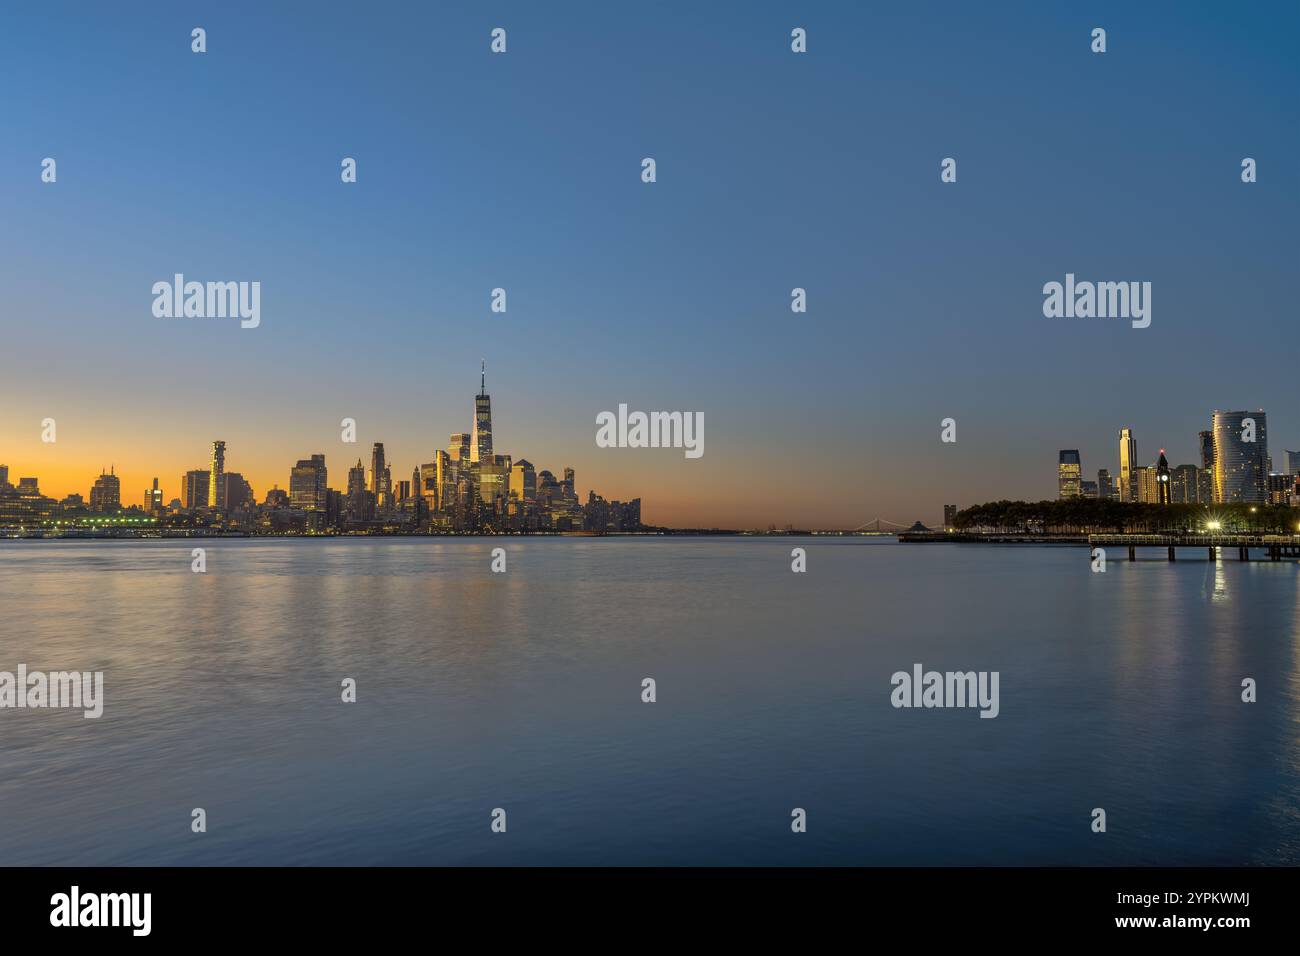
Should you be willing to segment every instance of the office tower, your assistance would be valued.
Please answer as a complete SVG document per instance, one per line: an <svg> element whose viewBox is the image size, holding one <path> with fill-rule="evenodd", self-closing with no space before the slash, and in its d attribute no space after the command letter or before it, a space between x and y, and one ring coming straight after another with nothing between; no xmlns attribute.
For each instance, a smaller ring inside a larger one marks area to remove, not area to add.
<svg viewBox="0 0 1300 956"><path fill-rule="evenodd" d="M1167 459L1163 449L1161 449L1155 469L1155 485L1156 499L1158 504L1166 505L1171 503L1170 471Z"/></svg>
<svg viewBox="0 0 1300 956"><path fill-rule="evenodd" d="M444 452L435 452L435 462L421 464L418 469L415 486L419 495L424 498L425 503L430 513L437 512L439 505L439 485L437 456L445 456Z"/></svg>
<svg viewBox="0 0 1300 956"><path fill-rule="evenodd" d="M1132 470L1134 489L1133 496L1130 500L1139 503L1156 503L1158 499L1156 476L1156 470L1154 466L1138 466Z"/></svg>
<svg viewBox="0 0 1300 956"><path fill-rule="evenodd" d="M503 504L508 494L509 468L506 457L494 455L491 459L481 460L477 467L478 486L480 500L486 505L496 507L499 499Z"/></svg>
<svg viewBox="0 0 1300 956"><path fill-rule="evenodd" d="M211 463L209 483L209 497L208 506L216 510L221 510L225 509L223 475L224 471L225 441L213 441L213 449Z"/></svg>
<svg viewBox="0 0 1300 956"><path fill-rule="evenodd" d="M17 494L21 496L40 496L37 477L20 477L19 483L17 487Z"/></svg>
<svg viewBox="0 0 1300 956"><path fill-rule="evenodd" d="M347 517L353 521L365 521L370 520L372 516L369 503L373 498L373 494L368 491L366 481L366 469L359 458L356 465L349 470L347 482L346 501L346 509Z"/></svg>
<svg viewBox="0 0 1300 956"><path fill-rule="evenodd" d="M47 524L55 519L58 513L59 505L55 500L38 494L18 494L11 491L0 496L0 525L12 525L23 526ZM30 488L34 486L36 478L23 479L31 483Z"/></svg>
<svg viewBox="0 0 1300 956"><path fill-rule="evenodd" d="M1102 500L1112 500L1115 496L1115 489L1108 469L1098 469L1097 477L1098 497Z"/></svg>
<svg viewBox="0 0 1300 956"><path fill-rule="evenodd" d="M1097 483L1090 480L1082 480L1080 483L1080 495L1084 498L1096 500L1099 496Z"/></svg>
<svg viewBox="0 0 1300 956"><path fill-rule="evenodd" d="M1273 473L1268 476L1268 500L1270 504L1280 504L1287 505L1291 504L1295 483L1294 476Z"/></svg>
<svg viewBox="0 0 1300 956"><path fill-rule="evenodd" d="M565 467L563 480L557 483L549 472L542 472L538 478L546 483L550 526L558 530L576 530L582 527L583 516L582 507L576 495L574 470L570 467ZM543 493L543 487L539 486L539 503Z"/></svg>
<svg viewBox="0 0 1300 956"><path fill-rule="evenodd" d="M353 498L365 490L365 466L361 462L361 458L356 458L356 464L347 470L347 498Z"/></svg>
<svg viewBox="0 0 1300 956"><path fill-rule="evenodd" d="M1059 450L1058 461L1058 498L1063 499L1081 497L1081 462L1079 450Z"/></svg>
<svg viewBox="0 0 1300 956"><path fill-rule="evenodd" d="M1204 504L1211 504L1215 502L1214 481L1214 474L1212 468L1208 470L1202 468L1197 471L1197 502Z"/></svg>
<svg viewBox="0 0 1300 956"><path fill-rule="evenodd" d="M468 464L470 458L471 440L472 436L468 433L453 433L450 437L448 449L448 455L452 462Z"/></svg>
<svg viewBox="0 0 1300 956"><path fill-rule="evenodd" d="M559 496L560 487L549 470L543 470L536 473L536 492L538 509L541 516L543 526L550 526L553 501Z"/></svg>
<svg viewBox="0 0 1300 956"><path fill-rule="evenodd" d="M182 494L181 498L183 509L192 510L207 506L210 472L198 470L191 470L184 475L181 480Z"/></svg>
<svg viewBox="0 0 1300 956"><path fill-rule="evenodd" d="M957 512L957 506L953 504L945 504L943 507L943 515L944 513L943 525L945 529L950 529L955 527L955 520Z"/></svg>
<svg viewBox="0 0 1300 956"><path fill-rule="evenodd" d="M1264 504L1267 500L1267 439L1266 416L1263 411L1216 411L1213 416L1214 489L1216 502L1223 503L1247 502Z"/></svg>
<svg viewBox="0 0 1300 956"><path fill-rule="evenodd" d="M1194 465L1184 464L1174 468L1171 473L1171 503L1196 503L1200 501L1200 480L1201 470Z"/></svg>
<svg viewBox="0 0 1300 956"><path fill-rule="evenodd" d="M490 399L486 392L485 383L485 364L482 370L481 389L475 400L475 413L470 448L470 461L475 462L492 462L493 458L492 432Z"/></svg>
<svg viewBox="0 0 1300 956"><path fill-rule="evenodd" d="M1124 502L1137 501L1135 478L1136 460L1137 452L1135 438L1131 429L1125 428L1120 430L1120 439L1119 458L1120 462L1119 481L1119 500Z"/></svg>
<svg viewBox="0 0 1300 956"><path fill-rule="evenodd" d="M537 493L537 479L534 467L527 459L521 459L512 465L510 472L509 487L509 497L520 502L528 508L535 508Z"/></svg>
<svg viewBox="0 0 1300 956"><path fill-rule="evenodd" d="M583 509L584 517L584 529L594 531L605 531L610 529L614 522L612 514L611 504L600 496L593 489L589 491L589 498Z"/></svg>
<svg viewBox="0 0 1300 956"><path fill-rule="evenodd" d="M343 492L327 488L325 492L326 508L319 522L325 527L331 528L340 527L344 522L346 511L346 497Z"/></svg>
<svg viewBox="0 0 1300 956"><path fill-rule="evenodd" d="M102 473L95 481L90 492L89 498L91 511L100 512L109 512L119 510L121 506L120 487L120 481L111 470L110 473Z"/></svg>
<svg viewBox="0 0 1300 956"><path fill-rule="evenodd" d="M308 459L299 460L291 472L289 491L290 504L293 509L304 511L308 517L308 527L318 530L325 521L329 506L329 499L327 483L327 471L324 454L317 454Z"/></svg>
<svg viewBox="0 0 1300 956"><path fill-rule="evenodd" d="M407 480L399 480L396 485L395 489L392 493L395 501L400 503L405 501L410 498L412 485L411 481Z"/></svg>
<svg viewBox="0 0 1300 956"><path fill-rule="evenodd" d="M288 493L277 486L267 492L263 504L264 507L269 509L286 508L290 507L290 502Z"/></svg>
<svg viewBox="0 0 1300 956"><path fill-rule="evenodd" d="M1300 474L1300 452L1295 451L1285 450L1282 457L1283 470L1283 474L1292 476ZM0 485L5 481L4 476L0 474Z"/></svg>
<svg viewBox="0 0 1300 956"><path fill-rule="evenodd" d="M145 492L145 502L144 507L147 512L156 513L163 511L164 509L163 493L159 486L159 480L156 476L152 481L152 487Z"/></svg>
<svg viewBox="0 0 1300 956"><path fill-rule="evenodd" d="M1200 468L1205 471L1212 471L1214 464L1214 452L1213 431L1198 431L1198 440L1201 458Z"/></svg>
<svg viewBox="0 0 1300 956"><path fill-rule="evenodd" d="M386 466L384 446L382 442L375 442L372 448L372 455L369 490L375 495L377 500L381 494L381 485Z"/></svg>
<svg viewBox="0 0 1300 956"><path fill-rule="evenodd" d="M251 507L254 503L254 495L251 486L239 472L225 472L222 479L223 487L220 498L223 502L223 510L230 512L243 508Z"/></svg>
<svg viewBox="0 0 1300 956"><path fill-rule="evenodd" d="M451 510L454 504L458 479L456 471L458 466L447 452L441 450L435 453L436 479L436 505L430 506L437 510L446 512Z"/></svg>
<svg viewBox="0 0 1300 956"><path fill-rule="evenodd" d="M8 476L9 470L7 465L0 465L0 487L8 483Z"/></svg>

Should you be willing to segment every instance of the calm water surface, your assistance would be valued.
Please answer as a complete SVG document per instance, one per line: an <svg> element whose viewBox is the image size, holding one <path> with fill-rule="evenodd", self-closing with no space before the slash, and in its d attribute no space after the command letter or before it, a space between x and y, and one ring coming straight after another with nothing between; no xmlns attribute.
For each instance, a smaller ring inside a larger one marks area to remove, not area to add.
<svg viewBox="0 0 1300 956"><path fill-rule="evenodd" d="M0 861L9 864L1300 864L1300 596L1297 564L1145 560L1092 575L1084 549L902 545L883 539L412 539L0 542L0 668L103 670L107 705L99 721L60 710L0 710ZM1000 670L1001 716L989 721L972 710L894 710L889 676L917 662L938 670ZM509 572L489 574L490 549L508 548ZM808 574L790 573L790 548L808 548ZM190 573L190 547L207 547L208 573ZM791 808L808 810L808 833L790 833ZM1241 703L1241 678L1258 680L1259 703ZM1090 832L1091 808L1107 809L1109 833ZM190 833L191 808L207 809L208 833ZM491 810L507 809L508 833L489 832ZM641 679L657 679L658 703L641 703ZM356 678L358 703L340 702L342 678Z"/></svg>

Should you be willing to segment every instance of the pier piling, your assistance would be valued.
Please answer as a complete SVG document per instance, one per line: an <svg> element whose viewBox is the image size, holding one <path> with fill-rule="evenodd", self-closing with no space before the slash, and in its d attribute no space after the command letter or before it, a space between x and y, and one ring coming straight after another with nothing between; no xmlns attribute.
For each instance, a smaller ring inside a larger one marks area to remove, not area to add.
<svg viewBox="0 0 1300 956"><path fill-rule="evenodd" d="M1168 563L1177 562L1177 547L1205 548L1206 558L1212 562L1225 559L1229 548L1236 548L1238 561L1247 562L1252 561L1251 548L1261 550L1261 560L1276 562L1300 559L1300 534L1271 534L1233 532L1217 533L1184 532L1136 533L1096 533L1088 535L1088 543L1093 548L1125 548L1129 561L1136 561L1138 548L1165 547Z"/></svg>

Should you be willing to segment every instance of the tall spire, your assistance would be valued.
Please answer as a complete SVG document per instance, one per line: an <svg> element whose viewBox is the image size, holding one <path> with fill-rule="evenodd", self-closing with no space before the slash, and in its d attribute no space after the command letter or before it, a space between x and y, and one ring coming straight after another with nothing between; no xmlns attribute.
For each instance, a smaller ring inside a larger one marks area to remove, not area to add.
<svg viewBox="0 0 1300 956"><path fill-rule="evenodd" d="M486 394L485 383L485 359L481 363L481 386L480 395Z"/></svg>

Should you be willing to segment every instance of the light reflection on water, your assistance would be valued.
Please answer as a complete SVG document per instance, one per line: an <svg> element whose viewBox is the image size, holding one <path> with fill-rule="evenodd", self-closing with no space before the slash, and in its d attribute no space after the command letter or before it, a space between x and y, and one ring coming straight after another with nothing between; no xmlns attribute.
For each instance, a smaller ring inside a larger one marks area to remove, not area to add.
<svg viewBox="0 0 1300 956"><path fill-rule="evenodd" d="M0 710L0 857L6 864L429 863L1251 864L1300 862L1300 609L1295 562L1117 561L1093 575L1085 549L896 544L878 539L417 539L377 539L0 543L0 668L104 670L106 707L98 722L67 711ZM1001 716L983 721L971 710L893 710L889 675L916 662L941 670L1000 670ZM488 814L499 805L509 812L509 833L491 835ZM208 574L191 574L189 549L208 547ZM509 549L509 572L488 573L493 546ZM790 548L808 548L808 574L790 573ZM191 808L207 809L209 833L190 834ZM790 833L791 808L808 809L808 833ZM1090 833L1090 810L1107 809L1109 833ZM342 678L358 680L358 704L339 702ZM640 703L640 680L657 678L658 703ZM1242 678L1258 680L1259 703L1241 703Z"/></svg>

